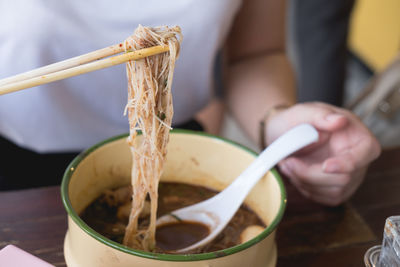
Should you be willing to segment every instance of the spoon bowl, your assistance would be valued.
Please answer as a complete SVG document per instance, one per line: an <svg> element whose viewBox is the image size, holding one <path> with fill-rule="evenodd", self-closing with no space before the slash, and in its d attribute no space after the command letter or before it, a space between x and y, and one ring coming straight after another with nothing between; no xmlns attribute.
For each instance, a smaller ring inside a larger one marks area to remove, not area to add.
<svg viewBox="0 0 400 267"><path fill-rule="evenodd" d="M228 187L213 197L199 203L179 209L157 219L157 226L170 223L176 223L181 221L196 222L201 223L208 227L210 232L205 238L186 247L176 250L179 253L183 253L204 245L211 241L221 232L231 219L255 184L274 166L280 161L300 149L318 140L318 133L316 129L309 124L301 124L289 130L278 138L263 151L259 155Z"/></svg>

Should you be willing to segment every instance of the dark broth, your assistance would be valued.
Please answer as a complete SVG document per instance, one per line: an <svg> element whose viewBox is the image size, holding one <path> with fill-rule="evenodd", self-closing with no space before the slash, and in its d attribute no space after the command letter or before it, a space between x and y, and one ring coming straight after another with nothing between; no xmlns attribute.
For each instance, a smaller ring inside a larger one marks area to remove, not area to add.
<svg viewBox="0 0 400 267"><path fill-rule="evenodd" d="M111 193L112 205L110 205L110 194L104 194L91 203L82 213L80 216L82 220L97 232L114 241L121 243L123 238L126 226L128 222L128 217L120 218L118 211L119 207L130 202L129 193L126 188L117 189L118 194ZM158 210L157 215L158 217L180 208L194 204L214 196L217 192L206 187L196 186L180 183L167 183L163 182L159 184ZM202 253L220 250L240 244L240 233L250 225L259 225L265 227L265 224L259 219L257 215L246 206L242 205L230 222L220 234L211 242L203 247L190 252L191 253ZM186 246L179 242L189 242L193 243L201 239L208 234L208 228L203 225L195 225L191 222L172 225L166 225L164 230L162 226L157 228L156 237L157 246L154 251L164 253L172 249L178 249ZM177 230L177 227L184 227L187 235L179 237L186 240L176 240L178 237L172 234L171 230ZM139 229L148 226L148 215L146 217L139 219Z"/></svg>
<svg viewBox="0 0 400 267"><path fill-rule="evenodd" d="M209 233L209 228L205 225L197 222L181 221L180 222L176 222L164 224L156 228L156 237L157 247L165 251L172 251L184 248L197 242L205 238Z"/></svg>

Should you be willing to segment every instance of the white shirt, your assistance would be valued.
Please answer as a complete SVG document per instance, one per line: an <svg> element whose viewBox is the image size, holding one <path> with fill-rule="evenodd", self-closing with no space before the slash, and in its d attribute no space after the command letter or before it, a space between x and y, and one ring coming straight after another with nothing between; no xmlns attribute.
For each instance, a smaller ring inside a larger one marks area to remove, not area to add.
<svg viewBox="0 0 400 267"><path fill-rule="evenodd" d="M0 79L49 64L96 50L122 41L134 31L138 24L149 26L168 25L173 26L178 25L182 28L183 38L180 56L176 64L173 85L174 115L173 123L178 124L188 120L209 101L212 94L213 65L216 54L223 44L235 15L241 4L241 0L173 0L169 1L155 0L119 0L115 1L99 0L66 0L62 1L42 0L16 0L10 1L0 0ZM121 65L5 95L0 96L0 134L21 146L39 152L77 151L88 147L102 140L115 135L128 132L128 119L122 115L127 99L127 86L125 66Z"/></svg>

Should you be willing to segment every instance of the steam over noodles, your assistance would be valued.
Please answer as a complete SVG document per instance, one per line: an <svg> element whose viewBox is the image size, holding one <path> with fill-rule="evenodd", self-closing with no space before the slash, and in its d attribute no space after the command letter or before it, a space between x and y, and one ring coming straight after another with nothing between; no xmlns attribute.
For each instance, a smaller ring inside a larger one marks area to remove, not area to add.
<svg viewBox="0 0 400 267"><path fill-rule="evenodd" d="M132 206L128 224L126 228L123 244L137 249L152 250L155 246L155 239L156 217L159 180L162 172L173 114L171 87L175 62L179 53L180 43L182 39L181 31L179 27L170 28L166 26L154 28L139 26L131 36L125 40L124 45L125 51L135 50L158 45L169 45L169 52L149 57L136 61L129 61L126 66L128 82L128 102L124 111L128 113L130 128L128 140L132 155L132 169L131 173L132 193ZM138 219L148 195L150 197L151 209L149 226L144 229L138 229ZM142 133L142 138L138 142L136 133L139 129Z"/></svg>

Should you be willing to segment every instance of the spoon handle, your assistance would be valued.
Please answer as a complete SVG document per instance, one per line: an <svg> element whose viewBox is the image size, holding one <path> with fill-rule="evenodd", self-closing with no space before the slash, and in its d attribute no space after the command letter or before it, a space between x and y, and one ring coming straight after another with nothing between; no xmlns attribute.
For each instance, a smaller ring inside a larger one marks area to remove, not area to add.
<svg viewBox="0 0 400 267"><path fill-rule="evenodd" d="M318 133L316 129L309 124L300 124L283 134L266 148L251 164L247 169L243 172L224 190L220 194L216 195L216 199L213 201L216 205L221 204L220 212L219 214L221 219L230 218L248 194L253 187L265 174L269 170L280 161L296 151L318 140ZM230 203L223 203L225 199L230 199ZM229 204L229 208L227 208L226 204Z"/></svg>
<svg viewBox="0 0 400 267"><path fill-rule="evenodd" d="M210 227L210 234L203 239L185 248L178 250L178 252L185 252L205 244L216 237L228 223L235 213L249 192L258 181L275 165L281 160L285 158L294 152L318 140L318 133L316 129L308 124L301 124L291 129L282 135L264 150L250 165L247 169L243 172L224 190L215 196L204 201L175 211L173 214L185 220L192 220L201 222ZM157 221L162 223L162 219L168 220L169 216L164 216Z"/></svg>

